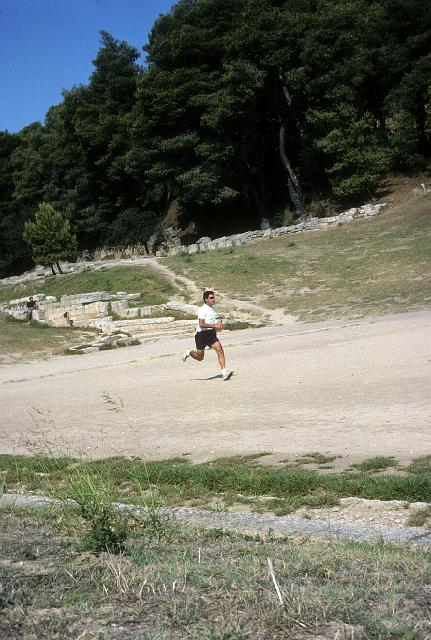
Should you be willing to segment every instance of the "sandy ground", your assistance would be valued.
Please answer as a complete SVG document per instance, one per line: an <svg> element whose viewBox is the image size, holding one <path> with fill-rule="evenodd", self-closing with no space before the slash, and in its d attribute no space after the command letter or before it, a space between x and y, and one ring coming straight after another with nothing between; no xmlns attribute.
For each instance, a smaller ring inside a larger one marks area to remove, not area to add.
<svg viewBox="0 0 431 640"><path fill-rule="evenodd" d="M395 456L402 464L431 451L431 312L419 312L372 319L326 324L300 324L224 333L221 337L227 354L227 365L236 372L229 382L221 381L215 354L209 351L201 364L190 360L184 364L179 357L184 349L192 346L193 338L157 341L126 349L0 367L0 401L1 405L0 450L4 453L35 451L36 443L54 442L62 451L68 446L93 458L117 455L135 455L148 459L187 455L195 462L238 454L272 452L267 461L272 462L315 451L340 455L335 464L339 467L380 454ZM104 398L105 392L124 406L117 412Z"/></svg>

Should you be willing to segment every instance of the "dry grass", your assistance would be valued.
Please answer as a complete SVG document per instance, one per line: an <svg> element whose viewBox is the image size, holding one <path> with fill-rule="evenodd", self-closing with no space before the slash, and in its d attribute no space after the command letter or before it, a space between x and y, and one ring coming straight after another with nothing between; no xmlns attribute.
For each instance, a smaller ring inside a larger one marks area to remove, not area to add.
<svg viewBox="0 0 431 640"><path fill-rule="evenodd" d="M0 625L0 635L11 640L38 638L54 639L89 638L124 640L138 639L253 640L288 638L305 640L319 633L328 634L328 638L426 638L429 630L429 585L431 578L430 556L426 551L382 544L322 543L306 541L264 539L176 526L162 539L143 536L132 541L123 556L83 553L79 547L79 521L70 522L67 534L60 534L51 513L37 515L10 513L2 514L0 533L2 556L0 567L0 599L3 609Z"/></svg>
<svg viewBox="0 0 431 640"><path fill-rule="evenodd" d="M1 335L0 346L0 365L43 358L47 358L64 353L69 346L93 339L97 332L90 329L85 330L68 328L48 327L33 321L29 326L26 321L17 321L4 314L0 313L0 331Z"/></svg>
<svg viewBox="0 0 431 640"><path fill-rule="evenodd" d="M39 293L55 296L59 298L63 295L69 295L87 292L104 291L111 293L122 291L141 294L140 305L153 305L166 302L175 292L173 285L162 275L149 265L131 266L120 266L110 267L108 263L106 266L97 271L90 271L81 273L50 276L43 279L25 283L5 286L0 286L0 302L9 302L10 299L26 297Z"/></svg>
<svg viewBox="0 0 431 640"><path fill-rule="evenodd" d="M431 234L431 193L385 211L373 218L356 221L324 231L300 233L271 240L260 240L240 247L183 257L179 256L167 259L167 263L176 273L192 279L201 287L210 281L213 288L231 297L258 303L269 309L280 308L304 321L382 314L431 307L431 254L429 250Z"/></svg>

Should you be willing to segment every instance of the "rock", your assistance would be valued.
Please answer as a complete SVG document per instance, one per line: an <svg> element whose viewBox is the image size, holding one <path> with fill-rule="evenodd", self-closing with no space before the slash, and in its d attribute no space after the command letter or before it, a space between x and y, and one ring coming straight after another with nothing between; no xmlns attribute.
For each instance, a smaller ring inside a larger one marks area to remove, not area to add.
<svg viewBox="0 0 431 640"><path fill-rule="evenodd" d="M63 295L61 298L61 302L64 304L68 304L73 303L79 305L86 305L95 302L110 302L110 294L107 292L101 291L103 292L95 292L78 294L70 295Z"/></svg>
<svg viewBox="0 0 431 640"><path fill-rule="evenodd" d="M123 299L115 301L111 301L111 308L112 312L118 315L123 316L126 310L128 310L128 303L127 299Z"/></svg>
<svg viewBox="0 0 431 640"><path fill-rule="evenodd" d="M166 309L170 310L169 309L178 311L186 314L190 314L197 315L198 306L184 303L180 301L172 300L162 306Z"/></svg>
<svg viewBox="0 0 431 640"><path fill-rule="evenodd" d="M140 315L140 311L139 307L133 307L135 308L130 308L125 311L124 313L124 317L133 318L138 318Z"/></svg>
<svg viewBox="0 0 431 640"><path fill-rule="evenodd" d="M156 313L161 312L165 310L165 305L151 305L149 306L145 306L139 307L140 311L140 315L141 317L146 316L150 316L152 313Z"/></svg>
<svg viewBox="0 0 431 640"><path fill-rule="evenodd" d="M187 253L190 254L198 253L200 248L199 245L195 243L196 244L192 244L187 247Z"/></svg>

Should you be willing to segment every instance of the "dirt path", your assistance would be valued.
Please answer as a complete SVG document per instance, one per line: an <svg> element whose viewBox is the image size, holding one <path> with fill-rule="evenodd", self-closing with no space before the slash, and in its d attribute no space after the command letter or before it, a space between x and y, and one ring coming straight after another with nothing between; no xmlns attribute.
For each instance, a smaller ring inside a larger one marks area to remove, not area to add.
<svg viewBox="0 0 431 640"><path fill-rule="evenodd" d="M101 457L117 454L161 458L187 454L196 461L237 454L271 452L270 461L281 460L312 451L327 452L341 456L335 463L338 467L379 454L392 455L402 462L431 452L431 312L421 312L343 324L278 326L227 333L223 336L229 365L236 372L227 384L220 379L214 354L209 352L203 363L181 362L180 353L192 343L192 338L160 341L120 350L0 367L0 400L2 408L0 451L7 453L28 451L27 440L51 440L63 449L66 441L90 457ZM103 397L105 391L125 405L121 412L111 412Z"/></svg>
<svg viewBox="0 0 431 640"><path fill-rule="evenodd" d="M264 322L268 324L286 325L295 323L295 318L286 314L283 310L279 309L270 310L266 309L255 302L245 302L241 300L227 296L225 293L217 292L217 307L223 312L228 312L237 320ZM183 299L187 302L191 301L196 302L201 301L203 290L197 286L195 282L184 276L177 275L158 259L147 259L147 263L151 264L151 267L163 275L175 286L176 282L184 286Z"/></svg>

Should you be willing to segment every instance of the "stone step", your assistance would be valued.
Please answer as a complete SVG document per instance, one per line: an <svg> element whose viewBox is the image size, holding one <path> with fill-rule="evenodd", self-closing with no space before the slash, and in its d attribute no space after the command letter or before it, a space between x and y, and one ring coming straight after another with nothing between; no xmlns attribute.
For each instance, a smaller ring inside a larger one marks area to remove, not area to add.
<svg viewBox="0 0 431 640"><path fill-rule="evenodd" d="M162 318L152 318L124 320L98 320L94 322L94 326L109 334L117 330L122 330L134 335L138 334L157 333L173 330L174 331L193 331L197 321L191 320L177 320L173 317L164 317Z"/></svg>
<svg viewBox="0 0 431 640"><path fill-rule="evenodd" d="M144 342L146 340L152 340L157 338L176 337L176 336L183 337L189 336L193 338L195 332L193 327L177 327L173 326L172 328L161 330L150 330L139 332L133 333L132 335L137 338L140 342Z"/></svg>

